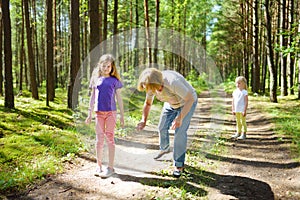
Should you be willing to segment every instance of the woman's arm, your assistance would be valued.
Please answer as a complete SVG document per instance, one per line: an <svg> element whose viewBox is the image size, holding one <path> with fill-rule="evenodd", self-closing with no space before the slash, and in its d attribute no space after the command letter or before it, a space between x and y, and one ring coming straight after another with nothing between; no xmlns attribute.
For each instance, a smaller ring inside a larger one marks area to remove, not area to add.
<svg viewBox="0 0 300 200"><path fill-rule="evenodd" d="M146 125L146 123L148 116L150 112L151 107L153 100L153 99L146 98L144 104L143 108L142 117L141 121L138 123L137 128L138 131L143 130Z"/></svg>
<svg viewBox="0 0 300 200"><path fill-rule="evenodd" d="M171 127L173 129L175 129L181 126L182 125L182 121L186 115L187 115L191 108L194 102L194 98L192 93L190 92L188 92L186 96L184 98L185 103L180 113L174 120Z"/></svg>

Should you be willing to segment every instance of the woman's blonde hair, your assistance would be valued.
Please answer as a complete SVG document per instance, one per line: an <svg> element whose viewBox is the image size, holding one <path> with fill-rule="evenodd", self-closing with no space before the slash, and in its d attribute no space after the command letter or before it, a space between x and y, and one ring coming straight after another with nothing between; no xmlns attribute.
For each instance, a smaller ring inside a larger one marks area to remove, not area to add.
<svg viewBox="0 0 300 200"><path fill-rule="evenodd" d="M137 89L139 91L143 91L145 90L146 92L150 91L154 91L160 89L160 88L163 84L163 79L162 72L155 68L147 68L140 74L138 82Z"/></svg>
<svg viewBox="0 0 300 200"><path fill-rule="evenodd" d="M244 86L244 89L247 90L248 89L247 85L247 81L245 77L243 76L238 76L235 81L235 83L242 82Z"/></svg>

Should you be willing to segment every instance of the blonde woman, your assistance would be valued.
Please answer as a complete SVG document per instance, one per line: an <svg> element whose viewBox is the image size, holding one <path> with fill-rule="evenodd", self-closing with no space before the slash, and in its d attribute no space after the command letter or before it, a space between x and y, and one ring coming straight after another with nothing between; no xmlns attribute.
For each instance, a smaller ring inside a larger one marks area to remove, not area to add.
<svg viewBox="0 0 300 200"><path fill-rule="evenodd" d="M91 122L92 116L92 111L94 111L96 115L95 129L96 135L96 153L97 165L95 173L95 176L98 176L106 178L110 176L114 173L114 159L115 151L114 132L116 124L116 104L115 99L117 100L120 111L120 118L121 126L124 127L124 118L123 103L120 90L123 86L120 80L120 77L117 71L115 63L113 56L109 54L106 54L101 57L93 77L92 77L90 86L92 89L90 100L90 105L88 113L88 117L86 119L87 124ZM108 147L108 151L109 159L108 166L104 171L102 168L102 158L104 142L105 137Z"/></svg>
<svg viewBox="0 0 300 200"><path fill-rule="evenodd" d="M236 116L236 130L237 132L231 137L234 138L240 139L242 140L246 139L247 128L246 119L248 104L248 102L247 81L245 77L241 76L240 76L235 79L236 88L232 95L233 99L232 100L232 114Z"/></svg>
<svg viewBox="0 0 300 200"><path fill-rule="evenodd" d="M146 68L140 75L138 82L137 89L146 92L146 96L141 119L137 126L137 130L142 130L146 126L146 122L153 102L154 96L160 101L165 102L162 111L158 127L160 144L160 151L154 159L158 159L170 151L169 130L170 128L175 130L173 154L174 166L173 177L180 177L183 171L187 144L187 131L189 127L191 119L197 104L197 95L194 89L185 79L181 74L171 70L161 71L155 68Z"/></svg>

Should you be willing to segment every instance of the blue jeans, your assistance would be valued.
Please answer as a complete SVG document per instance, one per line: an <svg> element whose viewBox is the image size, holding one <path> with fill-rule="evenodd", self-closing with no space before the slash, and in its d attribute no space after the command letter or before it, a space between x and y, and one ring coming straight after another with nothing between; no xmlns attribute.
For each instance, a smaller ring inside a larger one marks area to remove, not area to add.
<svg viewBox="0 0 300 200"><path fill-rule="evenodd" d="M186 151L187 143L187 131L189 127L191 119L195 110L197 103L197 99L193 104L190 110L183 120L182 125L178 128L175 129L174 140L173 158L174 162L174 166L179 167L183 167L184 165ZM159 131L160 149L161 150L166 150L170 147L169 134L169 130L175 118L180 114L182 107L175 109L171 107L169 103L164 103L164 105L160 119L158 127Z"/></svg>

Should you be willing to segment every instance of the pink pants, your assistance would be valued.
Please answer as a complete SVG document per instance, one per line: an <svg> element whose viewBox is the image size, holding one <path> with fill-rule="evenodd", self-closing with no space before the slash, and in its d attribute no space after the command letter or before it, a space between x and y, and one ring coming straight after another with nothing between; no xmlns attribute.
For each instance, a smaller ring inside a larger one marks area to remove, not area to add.
<svg viewBox="0 0 300 200"><path fill-rule="evenodd" d="M106 138L107 146L108 144L109 162L109 166L112 167L113 165L114 155L115 149L114 132L116 124L116 111L109 111L105 112L101 111L97 111L99 112L96 112L96 131L95 129L96 135L96 148L97 162L100 167L102 164L102 158L104 142L104 137Z"/></svg>

